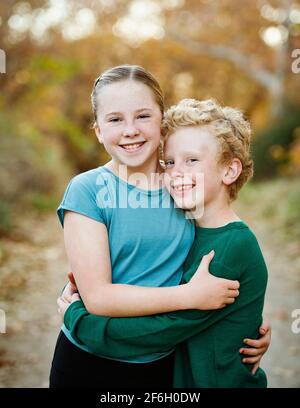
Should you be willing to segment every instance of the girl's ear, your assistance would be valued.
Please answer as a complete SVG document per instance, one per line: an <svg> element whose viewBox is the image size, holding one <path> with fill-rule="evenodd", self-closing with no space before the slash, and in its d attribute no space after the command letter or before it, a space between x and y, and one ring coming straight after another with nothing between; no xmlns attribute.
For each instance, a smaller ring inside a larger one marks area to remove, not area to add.
<svg viewBox="0 0 300 408"><path fill-rule="evenodd" d="M234 158L226 167L225 165L224 173L222 179L223 183L226 185L230 185L236 181L240 175L242 171L242 164L240 160L236 158Z"/></svg>
<svg viewBox="0 0 300 408"><path fill-rule="evenodd" d="M94 130L97 138L99 142L99 143L103 144L103 141L101 132L99 126L96 124L95 123Z"/></svg>

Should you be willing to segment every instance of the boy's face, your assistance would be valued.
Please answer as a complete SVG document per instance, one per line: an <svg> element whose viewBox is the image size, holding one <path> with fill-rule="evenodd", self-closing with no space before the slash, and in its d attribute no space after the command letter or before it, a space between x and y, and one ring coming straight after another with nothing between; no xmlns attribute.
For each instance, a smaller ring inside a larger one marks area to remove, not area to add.
<svg viewBox="0 0 300 408"><path fill-rule="evenodd" d="M222 178L224 173L224 169L217 161L218 157L219 143L208 126L192 126L180 128L168 137L165 145L164 154L166 169L166 186L175 202L177 207L187 210L199 209L217 197L222 187Z"/></svg>

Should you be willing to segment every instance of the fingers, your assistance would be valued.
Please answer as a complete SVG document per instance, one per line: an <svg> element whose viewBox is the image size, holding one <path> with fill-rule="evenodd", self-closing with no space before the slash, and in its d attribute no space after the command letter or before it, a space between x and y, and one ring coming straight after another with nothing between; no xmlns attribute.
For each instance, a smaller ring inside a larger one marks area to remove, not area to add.
<svg viewBox="0 0 300 408"><path fill-rule="evenodd" d="M70 301L64 297L60 296L62 297L60 297L57 299L57 303L59 306L60 307L64 307L65 305L69 305L71 303L72 299L71 297L70 300Z"/></svg>
<svg viewBox="0 0 300 408"><path fill-rule="evenodd" d="M65 288L61 296L63 300L64 298L67 302L71 303L73 294L78 292L76 286L75 286L70 282L69 281Z"/></svg>
<svg viewBox="0 0 300 408"><path fill-rule="evenodd" d="M229 290L228 293L226 300L226 304L230 304L234 303L236 299L235 298L239 296L239 291L237 290Z"/></svg>
<svg viewBox="0 0 300 408"><path fill-rule="evenodd" d="M63 305L63 301L60 296L58 299L57 297L57 303L58 307L61 307L62 303Z"/></svg>
<svg viewBox="0 0 300 408"><path fill-rule="evenodd" d="M213 258L215 254L215 252L216 251L212 250L206 255L208 258L210 262Z"/></svg>
<svg viewBox="0 0 300 408"><path fill-rule="evenodd" d="M61 314L63 309L64 309L65 303L64 301L60 296L57 300L58 310L57 308L58 312L59 313Z"/></svg>
<svg viewBox="0 0 300 408"><path fill-rule="evenodd" d="M239 295L239 290L230 290L229 288L228 295L230 297L238 297Z"/></svg>
<svg viewBox="0 0 300 408"><path fill-rule="evenodd" d="M68 302L71 302L71 298L73 293L72 290L71 285L72 284L68 283L61 296L61 300L62 299Z"/></svg>
<svg viewBox="0 0 300 408"><path fill-rule="evenodd" d="M240 284L239 281L235 280L227 280L228 285L228 289L231 290L238 290L240 288Z"/></svg>
<svg viewBox="0 0 300 408"><path fill-rule="evenodd" d="M215 254L214 250L211 251L207 254L204 256L203 257L199 266L201 266L201 268L203 268L208 269L209 265Z"/></svg>
<svg viewBox="0 0 300 408"><path fill-rule="evenodd" d="M244 339L244 343L251 347L258 348L268 348L269 344L269 341L266 334L265 336L257 340L251 339Z"/></svg>
<svg viewBox="0 0 300 408"><path fill-rule="evenodd" d="M257 363L253 366L252 370L252 374L255 375L257 370L259 367L259 363Z"/></svg>
<svg viewBox="0 0 300 408"><path fill-rule="evenodd" d="M271 331L271 326L269 321L265 320L264 320L262 324L262 325L259 330L262 335L263 333L263 335L270 331Z"/></svg>
<svg viewBox="0 0 300 408"><path fill-rule="evenodd" d="M266 351L265 348L259 348L261 349L253 348L241 348L240 351L241 354L249 356L259 356L261 358L265 351Z"/></svg>
<svg viewBox="0 0 300 408"><path fill-rule="evenodd" d="M255 364L260 362L261 358L262 357L255 356L257 357L253 357L243 358L242 361L243 363L248 364Z"/></svg>
<svg viewBox="0 0 300 408"><path fill-rule="evenodd" d="M81 300L79 295L77 294L79 293L76 293L72 295L71 303L72 301L72 303L76 301Z"/></svg>
<svg viewBox="0 0 300 408"><path fill-rule="evenodd" d="M72 272L70 272L72 271L68 272L68 278L71 283L76 286L76 284L74 276Z"/></svg>

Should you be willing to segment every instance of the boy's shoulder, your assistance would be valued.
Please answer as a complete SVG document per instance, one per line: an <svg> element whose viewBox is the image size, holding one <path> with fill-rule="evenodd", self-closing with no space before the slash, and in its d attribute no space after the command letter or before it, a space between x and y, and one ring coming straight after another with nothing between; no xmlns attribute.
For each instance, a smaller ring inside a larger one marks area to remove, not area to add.
<svg viewBox="0 0 300 408"><path fill-rule="evenodd" d="M263 254L259 243L257 237L253 231L247 224L243 223L244 225L243 227L238 229L239 230L232 231L232 239L228 239L227 254L230 260L229 262L234 266L239 263L245 267L248 266L252 266L258 264L265 265Z"/></svg>
<svg viewBox="0 0 300 408"><path fill-rule="evenodd" d="M256 246L258 245L258 241L256 236L251 228L246 223L242 221L241 223L240 221L240 228L238 228L234 233L235 238L236 236L237 245Z"/></svg>

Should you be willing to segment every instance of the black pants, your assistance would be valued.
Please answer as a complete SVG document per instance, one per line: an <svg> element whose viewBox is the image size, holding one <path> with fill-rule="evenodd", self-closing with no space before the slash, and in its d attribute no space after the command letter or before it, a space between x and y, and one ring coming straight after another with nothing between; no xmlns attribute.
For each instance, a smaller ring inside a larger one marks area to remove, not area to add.
<svg viewBox="0 0 300 408"><path fill-rule="evenodd" d="M62 331L61 331L58 337L53 358L50 376L50 388L89 387L97 388L106 387L138 388L161 387L172 387L174 360L174 352L166 357L149 363L126 363L103 358L93 355L78 348L69 341Z"/></svg>

